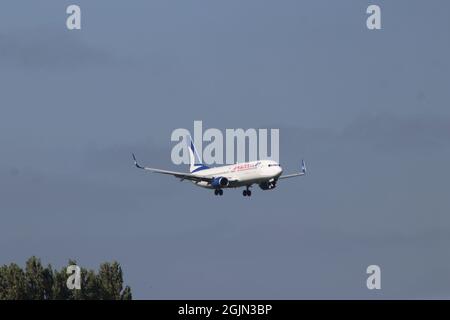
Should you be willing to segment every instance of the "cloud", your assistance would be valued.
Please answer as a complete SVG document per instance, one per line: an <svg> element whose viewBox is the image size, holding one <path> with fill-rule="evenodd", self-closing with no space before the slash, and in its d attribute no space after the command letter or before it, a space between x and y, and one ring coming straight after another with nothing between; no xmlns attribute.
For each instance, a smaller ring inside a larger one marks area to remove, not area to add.
<svg viewBox="0 0 450 320"><path fill-rule="evenodd" d="M429 114L415 115L398 115L383 113L385 114L367 115L356 118L351 124L344 128L341 134L341 138L345 140L359 142L366 144L378 150L389 151L389 152L397 150L420 151L448 147L450 146L450 141L448 138L450 135L450 117L446 116Z"/></svg>
<svg viewBox="0 0 450 320"><path fill-rule="evenodd" d="M35 29L22 30L8 33L4 32L0 33L0 64L3 64L26 68L55 69L70 69L82 67L100 66L109 63L113 58L111 54L89 44L76 32L59 32L51 29L39 28Z"/></svg>
<svg viewBox="0 0 450 320"><path fill-rule="evenodd" d="M366 114L354 118L346 125L341 128L313 128L276 126L280 128L280 157L283 162L293 157L306 157L317 154L323 157L323 153L333 153L335 159L339 159L345 151L350 152L353 158L356 154L363 156L364 153L388 154L400 158L411 153L446 152L450 149L450 116L433 114L398 115L391 113L379 113L374 115ZM314 160L321 160L320 157Z"/></svg>

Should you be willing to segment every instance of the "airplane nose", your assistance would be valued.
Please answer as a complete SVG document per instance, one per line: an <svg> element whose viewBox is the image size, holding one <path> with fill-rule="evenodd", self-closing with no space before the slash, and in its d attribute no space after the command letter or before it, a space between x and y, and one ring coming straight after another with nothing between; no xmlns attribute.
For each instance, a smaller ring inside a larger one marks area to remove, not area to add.
<svg viewBox="0 0 450 320"><path fill-rule="evenodd" d="M281 166L277 167L277 175L281 175L283 171Z"/></svg>

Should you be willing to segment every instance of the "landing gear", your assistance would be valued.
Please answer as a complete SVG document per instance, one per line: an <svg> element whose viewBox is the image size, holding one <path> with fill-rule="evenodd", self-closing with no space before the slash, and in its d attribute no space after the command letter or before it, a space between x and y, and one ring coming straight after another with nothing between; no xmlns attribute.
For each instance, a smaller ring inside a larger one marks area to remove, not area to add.
<svg viewBox="0 0 450 320"><path fill-rule="evenodd" d="M248 186L247 189L243 191L243 196L249 196L250 198L251 194L251 189L250 191Z"/></svg>
<svg viewBox="0 0 450 320"><path fill-rule="evenodd" d="M218 195L222 196L223 194L223 190L221 189L216 189L215 188L214 193L216 196Z"/></svg>

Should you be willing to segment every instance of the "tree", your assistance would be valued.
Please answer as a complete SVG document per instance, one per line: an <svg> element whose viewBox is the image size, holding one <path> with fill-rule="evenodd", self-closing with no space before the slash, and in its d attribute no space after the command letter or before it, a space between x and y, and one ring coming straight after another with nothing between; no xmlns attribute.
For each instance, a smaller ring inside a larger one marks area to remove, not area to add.
<svg viewBox="0 0 450 320"><path fill-rule="evenodd" d="M67 279L67 275L64 268L61 271L53 270L52 274L53 276L52 297L52 299L59 300L69 300L71 297L70 291L67 287L66 283Z"/></svg>
<svg viewBox="0 0 450 320"><path fill-rule="evenodd" d="M44 268L43 268L40 260L33 255L26 263L25 274L25 278L27 294L27 299L34 300L42 300L49 297L46 297L44 282Z"/></svg>
<svg viewBox="0 0 450 320"><path fill-rule="evenodd" d="M5 265L0 268L0 300L14 300L27 299L27 290L26 286L25 275L23 271L17 264L11 263L9 266Z"/></svg>
<svg viewBox="0 0 450 320"><path fill-rule="evenodd" d="M132 300L131 288L128 286L123 287L123 274L122 269L119 263L115 261L111 263L107 262L101 264L98 273L93 270L81 268L81 289L76 289L70 290L67 286L67 280L69 276L66 272L67 268L63 268L60 270L53 269L51 265L43 268L40 259L33 256L27 260L24 271L16 264L5 265L0 267L0 300L20 300L24 299L31 300L48 300L52 299L61 300L93 300L97 299L112 300ZM73 260L69 260L68 265L73 265L77 262Z"/></svg>
<svg viewBox="0 0 450 320"><path fill-rule="evenodd" d="M99 277L102 298L106 300L119 300L121 297L121 293L123 288L122 271L120 265L116 262L111 263L113 264L106 263L100 264Z"/></svg>

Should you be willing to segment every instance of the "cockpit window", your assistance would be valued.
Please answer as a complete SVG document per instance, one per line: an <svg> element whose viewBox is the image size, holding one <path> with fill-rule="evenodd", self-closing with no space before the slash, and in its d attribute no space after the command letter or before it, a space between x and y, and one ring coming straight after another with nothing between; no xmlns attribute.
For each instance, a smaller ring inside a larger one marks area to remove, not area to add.
<svg viewBox="0 0 450 320"><path fill-rule="evenodd" d="M279 164L268 164L269 167L275 166L279 166Z"/></svg>

